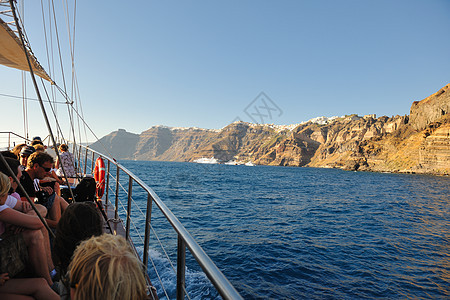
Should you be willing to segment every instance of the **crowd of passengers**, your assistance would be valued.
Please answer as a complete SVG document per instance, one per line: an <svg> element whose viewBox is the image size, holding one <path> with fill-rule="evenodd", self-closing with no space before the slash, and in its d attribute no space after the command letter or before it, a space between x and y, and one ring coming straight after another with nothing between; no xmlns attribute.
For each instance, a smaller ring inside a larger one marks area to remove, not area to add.
<svg viewBox="0 0 450 300"><path fill-rule="evenodd" d="M67 177L75 176L75 169L72 155L65 144L59 146L61 162L57 160L55 165L52 155L48 154L40 138L34 138L31 145L22 144L17 146L11 151L2 151L7 166L0 159L0 299L147 299L147 288L141 264L131 250L130 246L123 237L103 233L104 226L102 217L94 202L75 202L70 204L60 195L60 186L67 183L62 179L62 165ZM53 239L28 200L26 194L33 202L38 212L45 220L55 235ZM20 182L26 193L20 190L9 169Z"/></svg>

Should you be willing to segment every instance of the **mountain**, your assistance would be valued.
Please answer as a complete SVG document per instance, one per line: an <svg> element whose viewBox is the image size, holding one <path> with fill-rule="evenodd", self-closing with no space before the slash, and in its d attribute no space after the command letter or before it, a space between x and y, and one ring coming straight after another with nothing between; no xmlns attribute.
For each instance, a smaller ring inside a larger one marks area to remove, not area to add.
<svg viewBox="0 0 450 300"><path fill-rule="evenodd" d="M388 117L384 116L378 118L374 115L361 116L353 115L329 118L321 117L299 124L284 126L269 124L255 124L243 122L235 122L219 130L214 130L195 128L174 128L163 126L154 126L138 135L121 129L108 135L91 145L93 149L108 153L117 159L176 161L191 161L203 157L214 157L224 162L234 160L245 162L250 161L256 164L284 166L300 166L338 168L353 170L441 174L450 174L450 84L421 101L413 101L409 115Z"/></svg>

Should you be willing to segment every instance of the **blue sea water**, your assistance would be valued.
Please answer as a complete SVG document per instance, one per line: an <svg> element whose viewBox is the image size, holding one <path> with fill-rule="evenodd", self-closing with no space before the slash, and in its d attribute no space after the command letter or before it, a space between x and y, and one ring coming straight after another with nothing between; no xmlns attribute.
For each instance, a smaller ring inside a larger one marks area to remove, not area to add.
<svg viewBox="0 0 450 300"><path fill-rule="evenodd" d="M351 172L333 169L299 168L260 166L254 167L165 162L121 161L121 163L153 188L245 299L342 299L387 298L441 299L450 297L450 178L418 175ZM163 251L158 248L158 242L153 233L150 244L153 263L159 271L159 277L150 271L152 282L159 288L161 280L168 289L167 294L160 292L160 298L175 298L174 273ZM219 297L192 258L188 256L186 284L191 299L215 299ZM152 224L161 242L167 246L167 254L176 261L176 235L165 223L157 208L153 208ZM148 198L134 187L133 198L143 209ZM143 234L145 220L137 218L134 225ZM122 177L123 184L127 186L127 179Z"/></svg>

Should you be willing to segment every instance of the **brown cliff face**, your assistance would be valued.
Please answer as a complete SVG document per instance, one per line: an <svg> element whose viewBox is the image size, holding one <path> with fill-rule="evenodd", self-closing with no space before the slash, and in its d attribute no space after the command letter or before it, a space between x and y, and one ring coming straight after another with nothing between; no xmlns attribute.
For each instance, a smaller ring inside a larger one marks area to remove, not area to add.
<svg viewBox="0 0 450 300"><path fill-rule="evenodd" d="M320 144L319 140L323 140L323 135L320 129L314 124L310 124L306 125L300 125L290 132L282 132L276 135L267 143L258 149L254 154L253 158L257 164L261 164L285 166L304 166L308 164Z"/></svg>
<svg viewBox="0 0 450 300"><path fill-rule="evenodd" d="M229 125L222 129L216 136L211 138L208 143L203 144L195 152L188 161L192 161L198 158L205 157L214 157L222 161L227 161L235 159L245 161L253 161L255 156L255 151L264 146L276 133L267 126L242 122L238 122Z"/></svg>
<svg viewBox="0 0 450 300"><path fill-rule="evenodd" d="M139 135L127 132L123 129L119 129L118 131L113 132L106 136L102 138L97 142L91 145L93 149L105 154L110 155L114 157L121 158L126 158L132 156L135 151L136 147L139 140Z"/></svg>
<svg viewBox="0 0 450 300"><path fill-rule="evenodd" d="M417 172L440 174L450 174L450 114L447 114L436 122L429 124L422 134L423 139L420 145L418 156L419 164L416 169Z"/></svg>
<svg viewBox="0 0 450 300"><path fill-rule="evenodd" d="M169 128L163 127L154 127L150 129L141 133L139 137L139 142L137 143L136 150L133 154L134 159L141 160L149 160L156 159L160 156L171 147L174 137L172 132Z"/></svg>
<svg viewBox="0 0 450 300"><path fill-rule="evenodd" d="M445 115L450 113L450 84L447 85L434 94L426 98L421 101L415 101L412 105L410 111L410 122L412 127L417 130L423 130L427 125L436 121Z"/></svg>
<svg viewBox="0 0 450 300"><path fill-rule="evenodd" d="M433 174L450 174L450 99L449 84L435 94L419 102L413 103L410 116L381 117L377 118L373 115L362 117L355 115L335 119L327 124L321 125L310 122L304 123L291 130L285 127L238 122L231 124L220 130L209 130L194 128L172 128L161 126L155 126L139 135L133 134L120 130L102 138L101 143L107 145L107 149L117 159L159 160L174 161L191 161L203 157L214 157L224 162L234 160L265 165L327 167L351 170L428 173ZM103 147L96 143L90 146L103 152Z"/></svg>
<svg viewBox="0 0 450 300"><path fill-rule="evenodd" d="M317 150L309 165L315 167L334 167L352 170L366 170L369 168L368 157L364 152L363 147L369 143L369 140L375 140L380 139L404 126L408 119L406 116L398 116L390 118L384 116L377 119L370 117L360 118L356 120L347 118L339 119L332 123L324 126L323 130L327 132L326 139ZM368 151L373 156L377 156L379 152L373 144Z"/></svg>

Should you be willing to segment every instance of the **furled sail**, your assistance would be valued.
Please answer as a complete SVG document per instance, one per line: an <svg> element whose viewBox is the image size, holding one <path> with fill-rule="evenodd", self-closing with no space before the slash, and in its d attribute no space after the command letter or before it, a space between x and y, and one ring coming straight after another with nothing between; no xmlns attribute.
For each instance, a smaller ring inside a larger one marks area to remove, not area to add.
<svg viewBox="0 0 450 300"><path fill-rule="evenodd" d="M30 71L26 56L22 45L20 40L4 21L0 17L0 64L10 67L26 71ZM44 79L49 81L53 83L53 82L49 76L42 67L31 52L27 49L34 73Z"/></svg>

